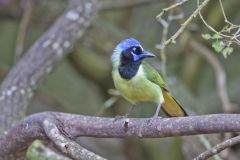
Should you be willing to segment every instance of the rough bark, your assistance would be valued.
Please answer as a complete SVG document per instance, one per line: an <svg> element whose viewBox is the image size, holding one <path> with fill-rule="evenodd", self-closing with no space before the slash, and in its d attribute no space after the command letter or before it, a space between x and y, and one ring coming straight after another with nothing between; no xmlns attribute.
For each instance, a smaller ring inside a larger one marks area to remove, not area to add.
<svg viewBox="0 0 240 160"><path fill-rule="evenodd" d="M28 146L34 139L40 139L49 142L51 140L55 143L53 138L48 136L50 131L46 125L46 120L50 125L54 124L64 137L68 137L70 139L74 139L81 136L113 138L138 137L141 138L156 138L176 136L182 136L200 134L220 133L227 132L240 132L240 116L237 114L217 114L201 116L195 116L176 118L157 118L151 121L147 118L133 118L117 120L113 118L83 116L64 113L47 112L35 114L30 116L21 121L8 131L4 137L0 139L0 156L6 159L16 156L15 153L21 154L25 153Z"/></svg>

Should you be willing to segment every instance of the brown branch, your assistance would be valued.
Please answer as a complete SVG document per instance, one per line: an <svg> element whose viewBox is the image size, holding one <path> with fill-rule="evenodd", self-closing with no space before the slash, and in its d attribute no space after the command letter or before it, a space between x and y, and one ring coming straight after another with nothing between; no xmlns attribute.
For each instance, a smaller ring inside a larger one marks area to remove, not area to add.
<svg viewBox="0 0 240 160"><path fill-rule="evenodd" d="M113 118L95 117L76 115L64 113L46 112L35 114L30 116L21 121L8 131L2 139L0 139L0 156L7 160L16 153L20 154L24 154L28 146L33 140L38 139L49 142L50 138L56 144L56 140L50 136L48 130L44 129L44 122L48 121L55 125L64 137L69 137L71 140L81 136L113 138L135 137L144 138L154 138L178 136L215 133L232 132L240 132L240 115L236 114L217 114L201 116L195 116L176 118L156 118L149 123L148 118L130 118L126 120L122 119L117 121Z"/></svg>
<svg viewBox="0 0 240 160"><path fill-rule="evenodd" d="M214 155L215 155L223 150L239 143L240 143L240 136L237 136L226 140L221 143L218 144L209 150L206 151L202 153L195 158L193 159L196 160L205 160L213 156Z"/></svg>
<svg viewBox="0 0 240 160"><path fill-rule="evenodd" d="M90 24L90 21L92 17L92 13L96 11L96 4L95 0L70 0L68 9L56 21L45 34L40 37L21 59L11 70L2 83L0 90L0 110L3 112L0 116L0 134L14 124L14 122L22 118L25 114L26 109L31 100L35 90L38 83L45 75L51 71L55 63L65 55L70 52L71 49L74 45L82 36L85 31Z"/></svg>

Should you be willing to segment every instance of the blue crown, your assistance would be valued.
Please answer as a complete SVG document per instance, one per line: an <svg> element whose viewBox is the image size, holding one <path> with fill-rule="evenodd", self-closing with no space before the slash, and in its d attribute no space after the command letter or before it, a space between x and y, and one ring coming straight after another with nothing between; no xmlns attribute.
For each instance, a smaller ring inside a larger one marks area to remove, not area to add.
<svg viewBox="0 0 240 160"><path fill-rule="evenodd" d="M123 40L116 46L116 50L117 50L121 51L126 50L131 47L134 46L142 46L140 44L136 39L132 38L128 38L128 39Z"/></svg>

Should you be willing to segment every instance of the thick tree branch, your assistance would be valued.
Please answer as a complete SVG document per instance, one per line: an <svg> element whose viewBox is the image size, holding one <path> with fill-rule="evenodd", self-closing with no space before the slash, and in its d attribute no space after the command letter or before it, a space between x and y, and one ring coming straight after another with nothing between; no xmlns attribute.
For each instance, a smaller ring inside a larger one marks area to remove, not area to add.
<svg viewBox="0 0 240 160"><path fill-rule="evenodd" d="M113 118L95 117L76 115L64 113L47 112L35 114L30 116L21 121L8 131L4 137L0 141L0 156L7 159L13 154L17 152L24 153L31 142L36 139L40 139L49 142L51 140L57 143L54 139L49 136L49 132L43 127L46 120L50 123L55 125L64 137L72 139L82 136L113 138L135 137L144 138L155 138L177 136L217 133L230 132L240 132L240 115L236 114L219 114L200 116L196 116L176 118L155 118L150 124L147 118L130 118L126 120L122 119L117 121Z"/></svg>
<svg viewBox="0 0 240 160"><path fill-rule="evenodd" d="M45 34L41 36L27 52L23 57L11 70L3 82L0 89L0 109L2 113L0 116L0 133L2 133L7 129L14 124L15 121L21 119L24 115L27 107L31 100L37 85L44 75L51 71L54 65L59 59L70 51L72 47L82 36L85 31L89 25L92 17L92 13L96 10L96 4L95 0L69 0L69 6L65 13L61 16L56 21Z"/></svg>

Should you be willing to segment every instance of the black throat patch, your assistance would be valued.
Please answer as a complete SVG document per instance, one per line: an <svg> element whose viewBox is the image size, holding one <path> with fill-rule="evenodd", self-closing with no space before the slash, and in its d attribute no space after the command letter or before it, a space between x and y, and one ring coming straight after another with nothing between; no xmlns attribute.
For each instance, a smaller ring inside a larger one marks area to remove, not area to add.
<svg viewBox="0 0 240 160"><path fill-rule="evenodd" d="M137 72L140 66L141 62L139 61L135 62L132 62L120 65L119 69L118 67L119 74L120 74L122 78L129 80L136 75Z"/></svg>

